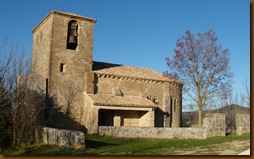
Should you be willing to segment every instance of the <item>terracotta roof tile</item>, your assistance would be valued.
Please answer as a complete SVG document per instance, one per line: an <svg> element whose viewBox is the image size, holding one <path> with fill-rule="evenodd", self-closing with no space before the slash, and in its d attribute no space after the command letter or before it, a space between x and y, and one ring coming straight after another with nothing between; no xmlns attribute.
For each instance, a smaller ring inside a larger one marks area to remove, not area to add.
<svg viewBox="0 0 254 159"><path fill-rule="evenodd" d="M80 18L88 20L95 22L96 22L96 19L85 17L87 16L83 16L76 14L68 12L58 11L54 10L50 12L53 13L64 15L69 16L70 16L78 18Z"/></svg>
<svg viewBox="0 0 254 159"><path fill-rule="evenodd" d="M93 61L93 72L100 74L119 75L119 76L132 77L142 78L147 79L164 81L168 81L170 79L165 77L164 78L163 74L152 69L148 68L136 67L123 65L115 64L100 62Z"/></svg>
<svg viewBox="0 0 254 159"><path fill-rule="evenodd" d="M52 14L57 14L67 16L78 18L90 21L95 23L96 21L96 19L91 18L87 17L72 13L68 12L65 12L53 10L47 14L40 22L33 30L32 32L34 33L41 24L45 22Z"/></svg>
<svg viewBox="0 0 254 159"><path fill-rule="evenodd" d="M117 96L110 94L89 94L88 96L94 101L94 105L107 106L115 106L132 107L149 107L151 108L156 107L154 103L151 101L145 98L142 98L134 96Z"/></svg>

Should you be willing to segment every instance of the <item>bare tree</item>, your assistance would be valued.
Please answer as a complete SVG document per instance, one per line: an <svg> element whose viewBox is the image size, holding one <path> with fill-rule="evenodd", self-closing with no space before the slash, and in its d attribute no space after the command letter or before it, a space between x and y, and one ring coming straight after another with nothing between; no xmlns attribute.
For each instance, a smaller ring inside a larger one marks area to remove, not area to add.
<svg viewBox="0 0 254 159"><path fill-rule="evenodd" d="M0 78L3 82L4 81L3 85L8 91L9 92L8 96L13 104L15 104L16 100L16 91L18 79L18 75L28 75L30 70L30 61L29 57L25 57L25 50L24 46L20 49L21 48L17 45L11 44L9 47L8 42L8 38L3 38L5 39L1 40L0 47ZM15 107L15 105L12 106Z"/></svg>
<svg viewBox="0 0 254 159"><path fill-rule="evenodd" d="M250 107L250 89L249 85L247 81L245 81L244 85L245 91L242 95L241 93L241 97L244 104L245 102L246 106Z"/></svg>
<svg viewBox="0 0 254 159"><path fill-rule="evenodd" d="M12 63L14 58L14 56L16 52L16 48L14 48L13 44L10 49L9 51L8 48L8 41L7 43L8 39L6 36L5 38L1 40L0 49L0 78L1 80L5 79L7 75L11 68Z"/></svg>
<svg viewBox="0 0 254 159"><path fill-rule="evenodd" d="M19 145L32 143L34 140L34 132L35 128L38 124L40 114L43 110L44 106L44 102L45 96L41 93L43 92L31 90L29 85L28 78L30 67L30 58L26 57L24 47L21 48L17 45L11 44L10 46L8 43L8 38L3 38L3 40L0 40L0 73L1 93L5 92L4 96L1 97L2 104L1 104L6 111L1 110L0 115L7 117L9 125L12 127L8 127L8 132L12 134L10 140L13 146L19 146ZM24 75L28 77L21 83L18 83L18 75ZM6 132L7 128L4 123L1 128L1 132ZM7 114L3 115L3 112L7 112ZM4 142L1 140L1 144ZM8 107L5 106L8 105Z"/></svg>
<svg viewBox="0 0 254 159"><path fill-rule="evenodd" d="M1 80L0 83L0 147L2 150L4 152L6 148L10 147L11 143L12 133L11 134L12 128L11 111L11 103L9 99L8 98L8 94L7 90L3 87L3 84Z"/></svg>
<svg viewBox="0 0 254 159"><path fill-rule="evenodd" d="M19 88L17 96L18 97L17 102L15 109L13 109L13 122L14 120L13 129L13 145L17 146L30 144L35 142L35 133L37 126L43 126L44 124L44 114L46 107L46 97L44 92L39 89L37 90L30 89L30 80L28 83L28 77L25 77L25 81L23 81L23 83L19 85Z"/></svg>
<svg viewBox="0 0 254 159"><path fill-rule="evenodd" d="M175 54L173 58L166 57L167 64L171 71L163 73L171 78L179 80L184 83L183 90L192 101L194 101L198 109L199 115L199 128L202 124L202 113L205 108L214 104L219 99L226 99L227 95L231 88L233 74L230 70L230 61L229 57L230 53L228 49L222 49L222 46L217 44L217 37L214 31L210 30L202 34L198 32L197 37L188 30L187 30L184 36L177 40L176 45L177 48L174 50Z"/></svg>
<svg viewBox="0 0 254 159"><path fill-rule="evenodd" d="M4 135L10 135L11 132L11 136L13 135L15 122L13 116L13 112L16 108L17 100L17 80L18 74L24 74L29 71L28 70L29 66L27 60L24 59L25 54L24 47L21 50L18 45L11 44L10 46L8 43L8 38L2 38L4 39L0 39L0 74L1 92L5 94L1 97L1 103L2 101L1 107L0 116L4 117L7 122L4 124L5 126L1 127L1 131L5 133L7 129L9 133ZM13 138L14 137L9 137L9 141L13 140ZM2 139L1 143L1 145L3 141L6 146L6 143ZM9 125L7 128L5 124Z"/></svg>

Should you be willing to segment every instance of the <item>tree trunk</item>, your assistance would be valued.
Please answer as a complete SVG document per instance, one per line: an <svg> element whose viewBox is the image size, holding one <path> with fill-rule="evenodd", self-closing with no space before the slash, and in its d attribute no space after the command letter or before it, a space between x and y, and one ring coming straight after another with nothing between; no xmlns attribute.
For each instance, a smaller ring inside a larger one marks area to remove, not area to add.
<svg viewBox="0 0 254 159"><path fill-rule="evenodd" d="M202 111L203 113L202 104L201 89L200 85L199 87L198 85L196 88L198 95L198 103L197 101L198 108L199 120L198 118L199 123L198 121L198 127L201 128L202 126Z"/></svg>
<svg viewBox="0 0 254 159"><path fill-rule="evenodd" d="M13 140L12 138L13 144L12 142L13 146L16 146L16 112L14 111L16 111L14 108L12 118L13 124L12 122L13 126L12 124L13 136Z"/></svg>
<svg viewBox="0 0 254 159"><path fill-rule="evenodd" d="M202 109L200 105L199 108L198 113L199 117L198 121L200 121L198 123L198 127L201 128L202 126Z"/></svg>

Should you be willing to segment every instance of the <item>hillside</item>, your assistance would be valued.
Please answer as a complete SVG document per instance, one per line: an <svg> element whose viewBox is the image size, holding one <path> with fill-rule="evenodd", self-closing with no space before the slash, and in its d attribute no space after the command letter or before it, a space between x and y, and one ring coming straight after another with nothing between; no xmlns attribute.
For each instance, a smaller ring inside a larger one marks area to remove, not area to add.
<svg viewBox="0 0 254 159"><path fill-rule="evenodd" d="M250 108L245 107L234 104L230 105L228 105L221 108L215 111L222 113L226 113L230 111L234 111L240 114L241 113L250 113Z"/></svg>
<svg viewBox="0 0 254 159"><path fill-rule="evenodd" d="M235 118L235 114L243 114L250 113L250 108L249 108L234 104L230 104L232 105L227 105L221 108L213 110L206 110L203 112L204 114L217 113L225 113L226 115L226 122L228 123L232 123ZM183 120L182 118L183 125L184 127L195 126L197 123L198 125L198 111L194 111L192 112L183 112L182 115Z"/></svg>

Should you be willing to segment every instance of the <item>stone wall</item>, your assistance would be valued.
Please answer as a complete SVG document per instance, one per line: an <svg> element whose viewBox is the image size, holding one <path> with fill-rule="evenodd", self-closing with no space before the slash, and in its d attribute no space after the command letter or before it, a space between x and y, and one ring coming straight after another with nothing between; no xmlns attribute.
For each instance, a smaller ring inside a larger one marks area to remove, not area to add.
<svg viewBox="0 0 254 159"><path fill-rule="evenodd" d="M19 91L23 91L27 89L42 93L44 93L46 96L47 87L46 82L47 84L47 79L41 76L33 75L26 76L18 75L18 87Z"/></svg>
<svg viewBox="0 0 254 159"><path fill-rule="evenodd" d="M100 126L99 129L99 134L101 135L112 136L130 138L169 138L190 139L202 139L206 138L206 129L198 128L160 128L134 127L122 127L104 126Z"/></svg>
<svg viewBox="0 0 254 159"><path fill-rule="evenodd" d="M170 83L169 86L169 91L171 95L170 94L171 104L171 113L170 113L172 116L172 120L173 122L171 123L171 127L176 128L176 127L180 127L181 123L182 115L182 86L180 84L176 83ZM180 119L179 117L180 115Z"/></svg>
<svg viewBox="0 0 254 159"><path fill-rule="evenodd" d="M42 127L44 128L38 128L37 131L38 138L37 139L42 141L44 143L50 145L55 145L68 147L77 148L84 148L85 146L85 138L84 133L80 131L76 131L60 129L51 128L47 127Z"/></svg>
<svg viewBox="0 0 254 159"><path fill-rule="evenodd" d="M99 129L99 135L114 136L118 137L135 138L169 138L190 139L204 139L209 137L218 136L225 136L226 125L225 122L225 114L221 113L217 113L215 114L210 114L206 116L203 120L203 127L199 128L160 128L152 127L154 128L144 127L126 127L100 126Z"/></svg>
<svg viewBox="0 0 254 159"><path fill-rule="evenodd" d="M250 133L250 114L236 114L236 131L237 135L241 135L245 133Z"/></svg>
<svg viewBox="0 0 254 159"><path fill-rule="evenodd" d="M206 114L206 115L203 119L203 127L207 129L207 137L220 136L225 136L226 132L226 115L223 113L216 113L212 114Z"/></svg>
<svg viewBox="0 0 254 159"><path fill-rule="evenodd" d="M51 47L52 29L53 31L52 25L53 21L53 17L51 16L46 19L46 23L43 23L38 29L34 30L33 31L33 45L32 49L33 55L32 53L31 68L31 74L45 77L46 78L50 77L49 76L50 70L48 69L50 66L50 57Z"/></svg>

